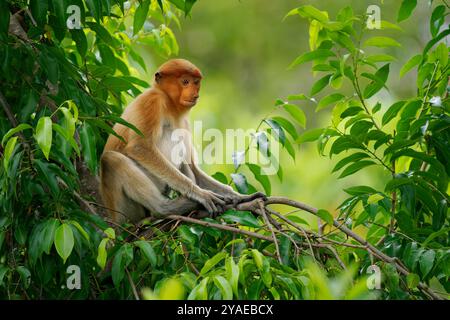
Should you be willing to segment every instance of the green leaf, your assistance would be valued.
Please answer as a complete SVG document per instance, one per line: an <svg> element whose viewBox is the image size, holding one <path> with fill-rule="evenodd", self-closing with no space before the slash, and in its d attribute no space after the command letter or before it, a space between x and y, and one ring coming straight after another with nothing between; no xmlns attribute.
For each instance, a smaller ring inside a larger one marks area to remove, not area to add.
<svg viewBox="0 0 450 320"><path fill-rule="evenodd" d="M155 252L153 248L149 242L147 241L142 240L134 242L140 249L142 253L149 262L151 266L155 267L157 263L157 257Z"/></svg>
<svg viewBox="0 0 450 320"><path fill-rule="evenodd" d="M79 54L84 58L86 55L88 47L87 39L83 29L77 30L79 29L72 29L74 30L70 30L70 32L72 39L76 44L77 49Z"/></svg>
<svg viewBox="0 0 450 320"><path fill-rule="evenodd" d="M434 250L428 250L422 254L419 259L419 261L420 269L423 275L423 277L426 277L431 270L433 266L436 254Z"/></svg>
<svg viewBox="0 0 450 320"><path fill-rule="evenodd" d="M412 184L413 182L413 180L409 178L395 178L391 180L386 184L385 189L386 192L390 192L399 187L406 184Z"/></svg>
<svg viewBox="0 0 450 320"><path fill-rule="evenodd" d="M261 225L258 220L254 215L247 211L240 211L228 210L220 216L223 219L228 223L239 223L239 224L244 226L256 228L260 228L262 226Z"/></svg>
<svg viewBox="0 0 450 320"><path fill-rule="evenodd" d="M40 180L44 182L45 185L49 188L53 195L57 194L59 189L58 184L55 173L51 170L49 166L50 164L42 161L38 159L34 159L34 165L37 170L38 171Z"/></svg>
<svg viewBox="0 0 450 320"><path fill-rule="evenodd" d="M4 286L3 285L3 280L6 274L9 270L8 267L7 267L2 264L0 264L0 287Z"/></svg>
<svg viewBox="0 0 450 320"><path fill-rule="evenodd" d="M226 258L227 254L226 252L222 251L218 253L211 258L206 261L203 267L200 271L199 277L200 276L204 276L221 261Z"/></svg>
<svg viewBox="0 0 450 320"><path fill-rule="evenodd" d="M340 178L342 178L355 173L364 168L368 166L375 165L376 163L372 161L368 160L363 160L365 161L360 161L352 164L350 165L345 169L344 170L339 177Z"/></svg>
<svg viewBox="0 0 450 320"><path fill-rule="evenodd" d="M60 225L60 224L59 220L52 218L51 218L44 223L44 225L41 237L41 245L42 251L46 253L46 254L50 254L50 251L54 241L56 230Z"/></svg>
<svg viewBox="0 0 450 320"><path fill-rule="evenodd" d="M428 236L422 244L423 247L426 247L432 240L436 238L444 235L449 232L450 232L450 227L446 228L444 228L438 231L434 232Z"/></svg>
<svg viewBox="0 0 450 320"><path fill-rule="evenodd" d="M264 283L267 288L270 288L272 283L272 274L270 271L270 265L268 260L262 253L255 249L251 249L251 252L257 268Z"/></svg>
<svg viewBox="0 0 450 320"><path fill-rule="evenodd" d="M102 84L106 87L111 91L118 92L127 91L132 89L136 89L131 81L123 77L107 77L102 80Z"/></svg>
<svg viewBox="0 0 450 320"><path fill-rule="evenodd" d="M314 129L307 131L300 135L296 141L296 143L302 144L301 143L316 141L326 130L327 129L322 128L316 128L318 129Z"/></svg>
<svg viewBox="0 0 450 320"><path fill-rule="evenodd" d="M231 176L232 180L239 192L243 194L247 194L249 186L248 185L246 177L242 174L240 173L236 173L238 174L231 174Z"/></svg>
<svg viewBox="0 0 450 320"><path fill-rule="evenodd" d="M403 0L399 11L398 13L397 22L400 22L409 18L415 8L417 4L417 0Z"/></svg>
<svg viewBox="0 0 450 320"><path fill-rule="evenodd" d="M283 107L297 122L301 127L305 127L306 123L306 116L303 110L298 107L298 106L290 104L284 104Z"/></svg>
<svg viewBox="0 0 450 320"><path fill-rule="evenodd" d="M371 97L384 87L388 77L390 64L386 64L376 71L375 75L374 76L374 81L368 84L364 91L364 97L367 99Z"/></svg>
<svg viewBox="0 0 450 320"><path fill-rule="evenodd" d="M48 0L33 0L35 1L30 1L30 5L29 3L31 13L38 26L43 27L47 20L48 2L49 4Z"/></svg>
<svg viewBox="0 0 450 320"><path fill-rule="evenodd" d="M289 140L287 138L284 144L284 146L294 161L295 161L296 156L296 152L293 146ZM282 167L278 165L279 169L278 174L282 169ZM271 160L274 161L276 160Z"/></svg>
<svg viewBox="0 0 450 320"><path fill-rule="evenodd" d="M185 0L185 9L184 7L185 16L188 16L193 6L197 0Z"/></svg>
<svg viewBox="0 0 450 320"><path fill-rule="evenodd" d="M239 269L237 265L234 261L233 257L228 257L225 262L225 270L227 279L231 286L233 292L236 298L240 297L239 296L238 289L239 273Z"/></svg>
<svg viewBox="0 0 450 320"><path fill-rule="evenodd" d="M105 44L98 43L98 48L101 60L103 66L106 66L110 68L112 73L116 70L117 66L118 58L117 60L114 54L114 53L110 47Z"/></svg>
<svg viewBox="0 0 450 320"><path fill-rule="evenodd" d="M428 42L423 51L423 56L425 56L432 47L438 42L449 35L450 33L450 28L446 28L448 29L445 29L435 37Z"/></svg>
<svg viewBox="0 0 450 320"><path fill-rule="evenodd" d="M303 17L308 18L314 19L320 22L324 23L328 21L328 15L326 12L318 10L318 9L311 5L305 5L298 8L298 14Z"/></svg>
<svg viewBox="0 0 450 320"><path fill-rule="evenodd" d="M52 142L52 122L50 118L50 117L45 116L47 117L41 117L38 122L36 128L35 138L45 157L48 161Z"/></svg>
<svg viewBox="0 0 450 320"><path fill-rule="evenodd" d="M383 20L381 22L381 28L382 30L387 29L392 29L400 31L403 31L403 29L396 24Z"/></svg>
<svg viewBox="0 0 450 320"><path fill-rule="evenodd" d="M118 287L123 279L125 274L125 270L132 261L133 259L133 247L128 242L122 246L118 250L115 255L112 265L111 273L113 281L115 287Z"/></svg>
<svg viewBox="0 0 450 320"><path fill-rule="evenodd" d="M316 214L317 216L326 222L331 226L333 226L333 224L334 220L332 215L326 210L322 209L319 209Z"/></svg>
<svg viewBox="0 0 450 320"><path fill-rule="evenodd" d="M73 232L71 228L68 224L62 224L55 230L54 242L56 249L58 253L65 263L67 259L70 255L74 246L74 241Z"/></svg>
<svg viewBox="0 0 450 320"><path fill-rule="evenodd" d="M228 180L226 176L221 172L217 172L213 174L212 177L216 180L224 184L228 184Z"/></svg>
<svg viewBox="0 0 450 320"><path fill-rule="evenodd" d="M449 54L447 45L443 43L440 43L436 48L436 49L434 52L434 53L439 61L439 63L442 65L440 66L446 67L448 63L448 54Z"/></svg>
<svg viewBox="0 0 450 320"><path fill-rule="evenodd" d="M56 21L59 28L65 28L66 26L66 7L67 5L64 0L52 0L53 13L56 18Z"/></svg>
<svg viewBox="0 0 450 320"><path fill-rule="evenodd" d="M107 258L106 244L108 243L109 239L107 238L103 238L100 243L98 247L98 252L96 260L97 264L99 265L102 270L104 270L106 264Z"/></svg>
<svg viewBox="0 0 450 320"><path fill-rule="evenodd" d="M379 194L372 194L367 200L368 204L372 204L376 203L385 198L383 195Z"/></svg>
<svg viewBox="0 0 450 320"><path fill-rule="evenodd" d="M14 137L9 140L8 141L4 151L3 162L5 170L6 171L8 171L8 167L10 159L14 150L17 141L17 137Z"/></svg>
<svg viewBox="0 0 450 320"><path fill-rule="evenodd" d="M285 144L286 138L285 134L281 126L275 120L271 119L265 119L264 122L266 122L271 128L271 132L274 137L275 138L283 145Z"/></svg>
<svg viewBox="0 0 450 320"><path fill-rule="evenodd" d="M330 157L335 154L339 154L344 151L351 149L363 149L362 145L361 143L356 141L351 136L345 135L347 136L342 136L335 140L333 143L329 153Z"/></svg>
<svg viewBox="0 0 450 320"><path fill-rule="evenodd" d="M422 60L422 55L420 54L418 54L409 59L403 66L400 71L400 78L402 77L408 72L415 66L419 64Z"/></svg>
<svg viewBox="0 0 450 320"><path fill-rule="evenodd" d="M221 299L226 300L230 300L233 298L233 294L232 289L228 281L223 277L219 275L215 275L217 276L214 276L213 280L215 284L219 289L221 293Z"/></svg>
<svg viewBox="0 0 450 320"><path fill-rule="evenodd" d="M376 36L378 37L372 37L365 41L364 46L368 46L381 47L381 48L395 46L395 47L399 47L402 45L392 38L386 37Z"/></svg>
<svg viewBox="0 0 450 320"><path fill-rule="evenodd" d="M382 118L382 124L383 126L390 122L392 119L396 117L399 112L403 107L405 105L406 101L398 101L389 107L389 108L385 113Z"/></svg>
<svg viewBox="0 0 450 320"><path fill-rule="evenodd" d="M307 226L310 226L309 223L305 220L301 218L295 214L288 214L290 215L285 216L293 222L300 224L303 224Z"/></svg>
<svg viewBox="0 0 450 320"><path fill-rule="evenodd" d="M365 153L361 152L357 153L355 153L349 156L344 158L337 163L333 169L332 172L335 172L339 170L348 164L352 162L356 162L362 159L367 158L370 156Z"/></svg>
<svg viewBox="0 0 450 320"><path fill-rule="evenodd" d="M100 39L103 43L116 48L120 46L120 42L110 34L108 30L99 23L93 22L86 22L86 25L96 33L98 39ZM101 1L99 0L94 0L97 1Z"/></svg>
<svg viewBox="0 0 450 320"><path fill-rule="evenodd" d="M69 223L75 227L83 236L88 242L90 239L89 235L84 229L77 221L73 220L69 220L68 223Z"/></svg>
<svg viewBox="0 0 450 320"><path fill-rule="evenodd" d="M317 106L316 111L317 112L325 108L331 104L336 102L344 98L345 98L345 96L339 93L333 93L331 94L326 96L321 99Z"/></svg>
<svg viewBox="0 0 450 320"><path fill-rule="evenodd" d="M380 54L378 55L372 55L367 57L366 60L367 61L371 63L384 62L388 62L395 61L396 59L396 58L390 55L384 54Z"/></svg>
<svg viewBox="0 0 450 320"><path fill-rule="evenodd" d="M2 139L1 145L3 146L4 144L10 137L19 132L28 129L32 129L32 127L28 124L26 124L22 123L24 124L19 124L18 126L11 129L6 133Z"/></svg>
<svg viewBox="0 0 450 320"><path fill-rule="evenodd" d="M209 279L209 277L205 277L196 287L195 286L192 290L187 299L188 300L194 300L192 299L201 300L206 300L208 299L208 295L207 286Z"/></svg>
<svg viewBox="0 0 450 320"><path fill-rule="evenodd" d="M92 173L96 174L98 165L97 158L97 154L95 142L95 136L93 130L89 124L85 122L81 127L79 131L80 139L81 146L84 159Z"/></svg>
<svg viewBox="0 0 450 320"><path fill-rule="evenodd" d="M374 189L368 186L366 186L362 185L364 186L359 186L351 187L343 190L347 193L354 196L377 193L378 192Z"/></svg>
<svg viewBox="0 0 450 320"><path fill-rule="evenodd" d="M397 152L392 156L391 160L393 160L397 159L402 156L410 157L416 159L418 159L429 164L434 167L434 169L438 170L441 175L445 177L446 175L445 169L441 162L439 161L435 158L423 152L419 152L411 149L404 149Z"/></svg>
<svg viewBox="0 0 450 320"><path fill-rule="evenodd" d="M110 228L108 228L103 231L107 236L109 238L113 240L116 238L114 229Z"/></svg>
<svg viewBox="0 0 450 320"><path fill-rule="evenodd" d="M22 282L25 288L28 288L31 282L31 273L28 268L27 268L23 266L18 266L16 269L16 270L19 274Z"/></svg>
<svg viewBox="0 0 450 320"><path fill-rule="evenodd" d="M143 26L148 14L150 4L150 0L143 0L139 5L136 10L135 12L133 26L133 35L135 35L141 30L142 26Z"/></svg>
<svg viewBox="0 0 450 320"><path fill-rule="evenodd" d="M330 84L330 79L333 75L331 74L329 74L316 81L314 84L311 89L310 95L314 95L318 93L323 90L326 86Z"/></svg>
<svg viewBox="0 0 450 320"><path fill-rule="evenodd" d="M61 135L70 145L76 152L79 157L80 153L80 150L78 146L78 145L73 137L68 135L68 131L64 129L59 125L55 123L52 124L52 129ZM54 151L57 152L59 151Z"/></svg>
<svg viewBox="0 0 450 320"><path fill-rule="evenodd" d="M120 117L113 115L104 115L106 116L102 116L99 118L112 121L116 123L119 123L131 129L136 132L136 133L142 137L144 137L144 135L137 127Z"/></svg>
<svg viewBox="0 0 450 320"><path fill-rule="evenodd" d="M1 1L0 4L0 12L2 12L5 14L0 15L0 35L7 36L9 28L10 20L9 7L6 1ZM0 285L1 287L1 282L2 280L0 277Z"/></svg>
<svg viewBox="0 0 450 320"><path fill-rule="evenodd" d="M85 0L86 3L89 10L91 14L96 20L98 22L102 21L101 20L102 14L101 4L102 6L101 0Z"/></svg>
<svg viewBox="0 0 450 320"><path fill-rule="evenodd" d="M407 282L407 284L408 288L412 289L416 288L420 281L420 279L418 275L414 273L409 273L406 278Z"/></svg>
<svg viewBox="0 0 450 320"><path fill-rule="evenodd" d="M263 173L261 169L258 165L252 164L247 163L248 168L250 169L254 176L257 181L260 182L263 187L265 191L266 195L270 196L271 194L271 184L269 179L268 176Z"/></svg>
<svg viewBox="0 0 450 320"><path fill-rule="evenodd" d="M288 68L289 69L293 68L293 67L310 61L322 59L329 57L336 56L334 52L330 50L326 49L318 49L313 51L305 53L297 57L291 64Z"/></svg>
<svg viewBox="0 0 450 320"><path fill-rule="evenodd" d="M444 5L438 5L433 11L430 20L430 30L432 37L436 37L442 25L444 24L445 20L445 12L446 10Z"/></svg>
<svg viewBox="0 0 450 320"><path fill-rule="evenodd" d="M289 101L296 100L309 100L311 99L304 94L296 94L294 95L289 95L288 98ZM278 99L275 105L277 106L281 105L285 103L283 100L279 99Z"/></svg>
<svg viewBox="0 0 450 320"><path fill-rule="evenodd" d="M293 139L297 139L298 138L298 134L296 129L294 125L287 119L282 117L276 116L277 117L272 117L272 120L276 121L277 123L291 135Z"/></svg>

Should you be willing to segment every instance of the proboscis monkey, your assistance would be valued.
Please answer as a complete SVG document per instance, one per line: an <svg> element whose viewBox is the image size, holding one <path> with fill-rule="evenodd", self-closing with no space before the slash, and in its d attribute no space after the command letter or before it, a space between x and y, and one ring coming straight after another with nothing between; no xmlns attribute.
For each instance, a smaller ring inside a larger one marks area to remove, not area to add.
<svg viewBox="0 0 450 320"><path fill-rule="evenodd" d="M101 158L100 183L100 192L104 203L114 221L121 223L126 221L137 222L147 215L162 216L173 214L182 215L198 209L206 209L209 213L214 215L220 212L224 204L229 203L235 204L264 196L261 192L250 195L241 195L228 186L216 181L201 170L196 163L195 152L192 145L188 118L190 109L195 105L198 99L202 75L199 69L189 61L182 59L173 59L163 64L155 74L153 86L135 99L123 112L122 118L137 127L145 136L139 135L131 129L118 123L113 128L117 134L124 137L125 143L113 135L109 136ZM174 148L179 146L180 140L173 139L173 134L176 129L178 138L180 129L186 129L181 131L187 133L180 137L185 152L174 155ZM181 195L171 200L166 194L171 188Z"/></svg>

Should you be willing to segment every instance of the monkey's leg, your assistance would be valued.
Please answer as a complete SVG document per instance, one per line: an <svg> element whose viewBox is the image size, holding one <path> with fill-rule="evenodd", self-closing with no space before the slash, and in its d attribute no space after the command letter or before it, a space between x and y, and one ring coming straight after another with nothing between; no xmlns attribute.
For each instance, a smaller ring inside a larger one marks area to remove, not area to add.
<svg viewBox="0 0 450 320"><path fill-rule="evenodd" d="M142 211L136 212L136 206L129 206L134 203L146 208L155 215L165 215L174 214L181 215L199 208L201 206L194 201L182 196L174 200L168 199L162 195L161 191L149 177L128 157L118 152L113 151L109 151L104 153L101 160L102 170L102 195L104 195L106 205L111 209L118 210L118 207L131 222L137 222L146 215ZM118 222L122 220L117 214Z"/></svg>

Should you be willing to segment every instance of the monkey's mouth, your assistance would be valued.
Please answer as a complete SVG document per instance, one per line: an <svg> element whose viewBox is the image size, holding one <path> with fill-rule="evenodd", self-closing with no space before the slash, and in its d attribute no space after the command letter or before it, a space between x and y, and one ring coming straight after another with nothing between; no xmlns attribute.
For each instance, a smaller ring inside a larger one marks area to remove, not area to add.
<svg viewBox="0 0 450 320"><path fill-rule="evenodd" d="M197 103L198 99L194 99L192 100L184 100L184 104L187 106L193 107L191 106L193 106Z"/></svg>

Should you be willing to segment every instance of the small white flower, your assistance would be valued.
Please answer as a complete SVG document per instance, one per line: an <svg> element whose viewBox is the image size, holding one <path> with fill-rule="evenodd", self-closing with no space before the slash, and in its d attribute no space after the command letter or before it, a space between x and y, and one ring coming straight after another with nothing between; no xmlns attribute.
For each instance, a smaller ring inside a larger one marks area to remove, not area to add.
<svg viewBox="0 0 450 320"><path fill-rule="evenodd" d="M436 96L432 97L429 101L430 102L432 106L437 107L441 107L442 105L442 101L440 96Z"/></svg>

